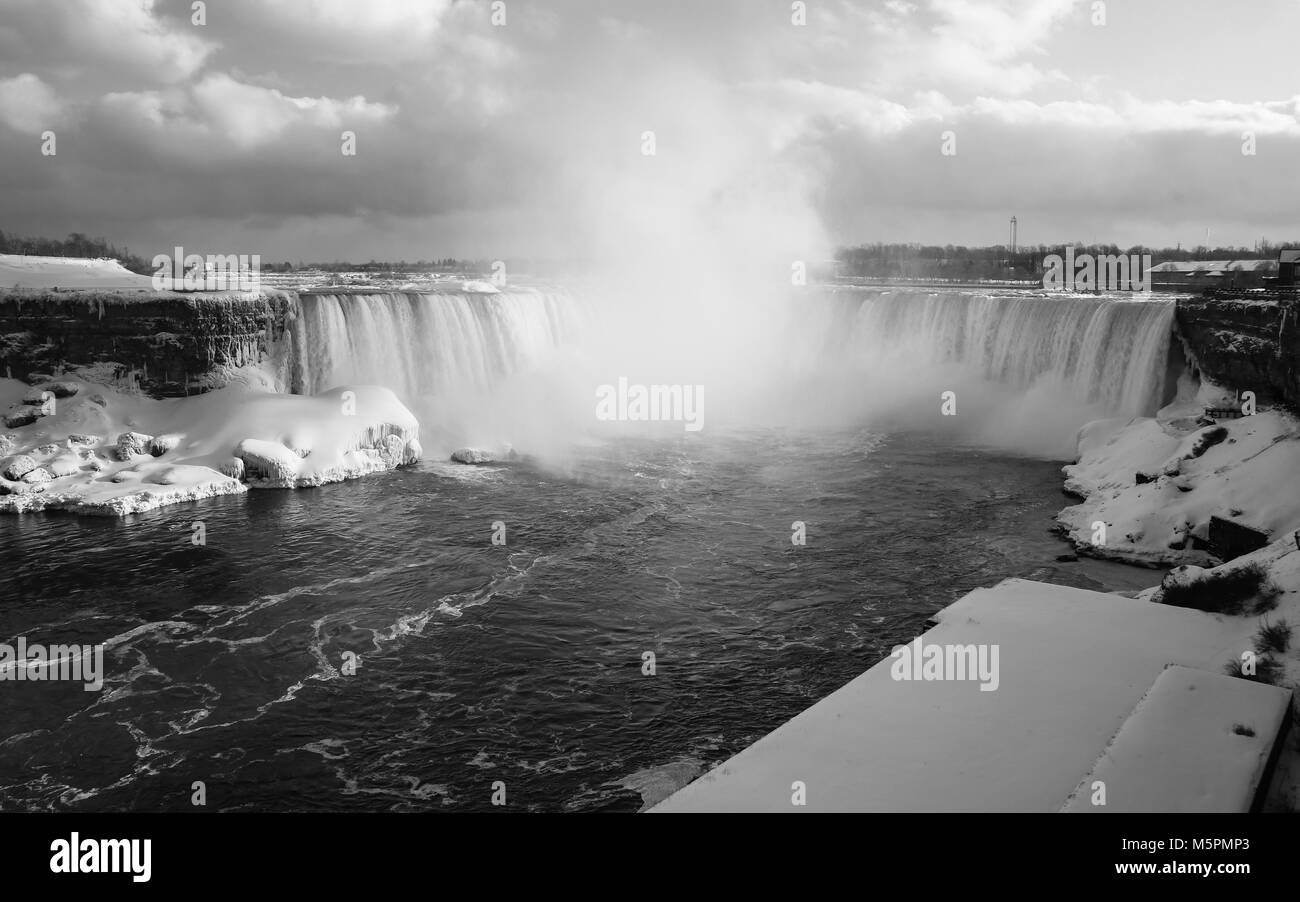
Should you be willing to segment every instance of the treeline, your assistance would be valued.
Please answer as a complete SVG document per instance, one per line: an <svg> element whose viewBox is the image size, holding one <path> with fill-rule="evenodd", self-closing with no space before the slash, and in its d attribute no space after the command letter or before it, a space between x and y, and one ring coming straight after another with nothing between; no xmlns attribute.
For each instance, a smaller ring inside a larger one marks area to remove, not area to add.
<svg viewBox="0 0 1300 902"><path fill-rule="evenodd" d="M92 238L82 233L71 233L64 239L10 235L0 231L0 254L16 254L40 256L56 256L90 258L112 258L117 260L128 270L142 274L153 273L152 259L132 255L128 248L119 249L102 237Z"/></svg>
<svg viewBox="0 0 1300 902"><path fill-rule="evenodd" d="M1300 246L1300 242L1274 244L1266 241L1253 248L1232 247L1154 248L1140 245L1124 248L1114 244L1073 244L1018 246L1013 254L1007 245L979 247L876 243L840 249L835 256L838 275L873 278L911 278L969 280L998 279L1037 279L1043 274L1043 261L1053 253L1064 258L1067 247L1073 247L1076 254L1151 255L1153 265L1171 261L1250 259L1275 259L1280 248Z"/></svg>
<svg viewBox="0 0 1300 902"><path fill-rule="evenodd" d="M101 237L92 238L82 233L72 233L62 239L13 235L0 231L0 254L94 258L114 258L130 271L148 275L153 273L152 256L142 257L131 254L129 248L118 248ZM261 261L261 270L269 272L292 272L304 270L317 270L331 272L414 273L435 271L477 273L487 271L491 261L472 261L446 258L435 260L385 262L372 260L367 263L336 262L328 263L279 262ZM171 247L162 252L170 253Z"/></svg>
<svg viewBox="0 0 1300 902"><path fill-rule="evenodd" d="M1005 244L979 247L878 243L842 248L835 253L836 275L848 277L970 280L1003 279L1037 280L1043 273L1043 260L1053 254L1065 257L1066 244L1018 246L1013 254ZM18 236L0 231L0 253L51 256L116 259L128 270L146 275L153 273L152 258L133 255L128 248L118 248L104 239L75 232L62 239ZM262 271L287 273L305 270L332 272L398 273L447 272L478 274L490 272L493 261L444 258L436 260L303 263L261 261ZM1231 247L1154 248L1140 245L1124 248L1114 244L1072 244L1076 254L1151 255L1153 265L1171 261L1246 259L1275 259L1280 248L1300 246L1300 241L1280 243L1261 241L1255 248Z"/></svg>
<svg viewBox="0 0 1300 902"><path fill-rule="evenodd" d="M431 261L378 261L372 260L367 263L336 262L328 263L305 263L300 262L293 266L286 262L278 266L263 264L262 268L278 271L317 270L327 272L406 273L433 272L431 271L475 273L485 271L490 267L490 261L470 261L447 258Z"/></svg>

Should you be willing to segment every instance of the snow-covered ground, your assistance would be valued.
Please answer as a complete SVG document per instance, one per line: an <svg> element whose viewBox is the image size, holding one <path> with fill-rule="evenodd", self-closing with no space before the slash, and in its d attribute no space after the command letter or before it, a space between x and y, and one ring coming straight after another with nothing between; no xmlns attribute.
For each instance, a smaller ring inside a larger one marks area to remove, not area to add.
<svg viewBox="0 0 1300 902"><path fill-rule="evenodd" d="M238 384L191 398L158 400L71 378L31 387L17 380L0 379L0 408L31 423L9 427L0 437L0 513L55 509L97 515L125 515L175 503L246 491L249 486L286 488L321 485L415 462L421 456L416 419L388 389L377 387L341 387L312 396L283 395Z"/></svg>
<svg viewBox="0 0 1300 902"><path fill-rule="evenodd" d="M1223 420L1211 427L1197 423L1206 401L1202 398L1162 410L1157 418L1114 419L1091 422L1080 430L1077 463L1064 468L1066 490L1085 499L1057 516L1071 540L1085 553L1132 562L1162 565L1211 563L1210 552L1196 548L1192 539L1207 540L1211 515L1255 529L1277 538L1300 529L1300 421L1280 410L1262 410L1253 416ZM1104 536L1094 528L1097 522L1105 523Z"/></svg>
<svg viewBox="0 0 1300 902"><path fill-rule="evenodd" d="M130 272L116 260L33 256L0 254L0 290L98 289L115 290L152 289L152 277Z"/></svg>

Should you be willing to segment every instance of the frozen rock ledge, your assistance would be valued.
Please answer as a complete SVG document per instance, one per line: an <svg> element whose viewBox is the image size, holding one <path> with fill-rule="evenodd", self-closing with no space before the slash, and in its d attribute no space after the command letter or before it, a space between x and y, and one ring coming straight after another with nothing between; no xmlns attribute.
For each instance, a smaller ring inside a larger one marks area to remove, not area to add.
<svg viewBox="0 0 1300 902"><path fill-rule="evenodd" d="M293 488L319 486L412 464L421 458L418 420L389 390L381 387L340 387L312 396L284 395L235 385L191 398L157 400L86 383L48 415L0 436L0 514L59 510L88 515L121 516L179 503L244 492L251 488ZM15 380L0 380L0 406L18 404L29 387Z"/></svg>

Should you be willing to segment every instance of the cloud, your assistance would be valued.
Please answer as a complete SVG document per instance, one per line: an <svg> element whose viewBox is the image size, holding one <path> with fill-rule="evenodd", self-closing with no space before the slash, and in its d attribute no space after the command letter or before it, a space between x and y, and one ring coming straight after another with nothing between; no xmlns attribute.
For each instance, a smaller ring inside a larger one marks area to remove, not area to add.
<svg viewBox="0 0 1300 902"><path fill-rule="evenodd" d="M979 98L965 107L954 107L951 114L954 119L966 116L985 116L1009 124L1123 133L1196 133L1206 135L1240 135L1247 131L1262 135L1283 135L1300 136L1300 96L1280 101L1237 102L1227 101L1145 101L1130 95L1123 95L1110 103L1086 101L1058 101L1039 103L1026 100Z"/></svg>
<svg viewBox="0 0 1300 902"><path fill-rule="evenodd" d="M0 121L17 131L27 133L36 133L58 124L62 117L62 105L52 88L34 74L24 73L13 78L0 80Z"/></svg>
<svg viewBox="0 0 1300 902"><path fill-rule="evenodd" d="M66 75L90 78L100 83L121 77L173 83L185 80L199 70L217 46L198 29L190 25L188 16L182 21L161 18L156 0L135 0L131 2L104 2L100 0L0 0L0 59L34 68L43 65Z"/></svg>
<svg viewBox="0 0 1300 902"><path fill-rule="evenodd" d="M749 248L785 258L825 253L833 243L907 235L937 241L982 234L1012 206L1069 224L1063 204L1114 223L1179 222L1201 209L1244 219L1274 220L1299 200L1278 167L1296 137L1300 100L1280 76L1248 96L1178 96L1177 65L1220 66L1224 84L1255 71L1222 60L1243 42L1179 32L1176 18L1161 42L1143 42L1153 57L1148 80L1103 78L1110 47L1127 47L1124 15L1094 29L1080 0L892 0L879 4L818 0L800 27L784 3L609 0L597 11L577 0L507 3L508 25L495 27L489 2L320 0L270 4L241 0L208 4L206 26L192 26L186 0L109 4L87 1L0 0L0 153L13 162L0 176L9 229L95 230L111 220L137 248L167 237L164 220L246 233L253 220L271 255L312 256L308 241L331 242L320 255L567 253L725 259ZM60 156L41 161L22 132L60 122ZM1242 158L1239 139L1246 130L1259 135L1259 158ZM957 131L959 156L940 155L940 134ZM358 156L340 155L340 131L358 134ZM655 131L658 153L647 158L639 147L643 131ZM1232 195L1191 190L1199 182L1233 185Z"/></svg>
<svg viewBox="0 0 1300 902"><path fill-rule="evenodd" d="M455 3L451 0L321 0L297 0L285 3L268 3L263 0L229 0L218 7L213 3L208 25L229 44L243 35L257 33L259 46L295 46L294 56L327 62L332 65L372 64L391 68L424 59L447 37L447 23L464 24L477 16L486 24L489 14L485 3Z"/></svg>
<svg viewBox="0 0 1300 902"><path fill-rule="evenodd" d="M170 147L178 154L208 159L258 149L285 139L288 132L297 130L296 140L303 141L301 131L330 132L314 140L329 145L333 152L339 152L341 129L355 130L381 122L395 114L396 108L384 104L368 102L362 95L344 99L287 96L278 90L239 82L226 74L213 73L189 88L162 91L118 92L105 95L97 106L98 122L114 132L123 143L139 145L139 149Z"/></svg>
<svg viewBox="0 0 1300 902"><path fill-rule="evenodd" d="M929 90L962 93L1020 96L1047 84L1067 80L1060 71L1040 65L1047 57L1046 42L1067 24L1082 0L982 0L930 0L922 3L890 2L882 5L843 3L827 11L829 33L821 45L836 46L841 57L858 60L856 71L842 74L851 78L853 84L891 98ZM863 47L863 35L870 41Z"/></svg>

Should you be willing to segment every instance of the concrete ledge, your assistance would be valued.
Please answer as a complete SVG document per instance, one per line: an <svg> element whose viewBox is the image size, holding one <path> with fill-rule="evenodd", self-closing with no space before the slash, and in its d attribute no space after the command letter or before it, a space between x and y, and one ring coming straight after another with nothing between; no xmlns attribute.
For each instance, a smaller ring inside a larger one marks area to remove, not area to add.
<svg viewBox="0 0 1300 902"><path fill-rule="evenodd" d="M969 680L894 680L888 658L652 809L656 812L947 811L1057 811L1089 772L1161 672L1172 663L1216 672L1235 654L1219 617L1097 592L1021 580L1013 580L970 593L940 613L939 624L922 637L924 644L999 645L999 686L992 692ZM796 780L805 787L806 805L794 805Z"/></svg>
<svg viewBox="0 0 1300 902"><path fill-rule="evenodd" d="M1290 709L1291 690L1214 673L1173 666L1164 670L1062 809L1068 812L1196 812L1243 813L1251 810ZM1105 805L1094 804L1096 782L1104 783Z"/></svg>

